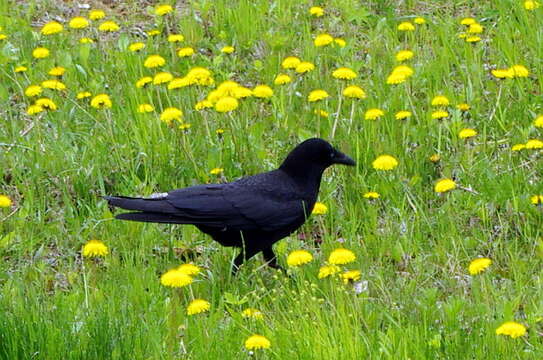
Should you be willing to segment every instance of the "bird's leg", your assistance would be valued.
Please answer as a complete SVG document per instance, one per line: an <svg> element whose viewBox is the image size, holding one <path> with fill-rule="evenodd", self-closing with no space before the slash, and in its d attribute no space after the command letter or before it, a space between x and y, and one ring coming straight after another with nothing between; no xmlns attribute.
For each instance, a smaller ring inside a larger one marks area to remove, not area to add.
<svg viewBox="0 0 543 360"><path fill-rule="evenodd" d="M244 261L248 260L255 255L260 251L260 249L246 248L241 248L241 250L237 257L234 260L232 268L232 275L236 275L237 271L238 271L240 266L244 263Z"/></svg>
<svg viewBox="0 0 543 360"><path fill-rule="evenodd" d="M281 270L285 269L277 263L277 258L274 252L273 251L272 247L269 248L261 250L263 255L265 262L266 260L267 265L275 269Z"/></svg>

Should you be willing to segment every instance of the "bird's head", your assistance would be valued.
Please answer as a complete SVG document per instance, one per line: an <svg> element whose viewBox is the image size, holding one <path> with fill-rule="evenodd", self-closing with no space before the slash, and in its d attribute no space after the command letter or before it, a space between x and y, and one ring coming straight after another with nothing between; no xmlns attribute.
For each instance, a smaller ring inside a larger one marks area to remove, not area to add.
<svg viewBox="0 0 543 360"><path fill-rule="evenodd" d="M324 140L319 138L311 138L301 143L292 150L282 164L280 168L289 172L297 172L297 173L313 169L323 171L328 167L335 164L341 164L350 166L354 166L356 164L354 160L345 154L333 147L331 144Z"/></svg>

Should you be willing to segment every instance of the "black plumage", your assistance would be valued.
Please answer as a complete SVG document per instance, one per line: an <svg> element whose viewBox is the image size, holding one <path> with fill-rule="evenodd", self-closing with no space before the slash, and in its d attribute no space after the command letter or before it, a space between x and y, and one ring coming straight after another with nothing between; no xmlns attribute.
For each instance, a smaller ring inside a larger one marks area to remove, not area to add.
<svg viewBox="0 0 543 360"><path fill-rule="evenodd" d="M117 219L147 222L179 224L192 224L224 246L241 248L241 252L234 260L233 271L235 272L244 261L249 259L259 252L263 253L264 258L271 267L279 268L271 245L293 232L303 224L311 213L318 196L322 175L325 169L334 164L356 165L353 160L333 147L324 140L316 138L304 141L292 150L278 169L268 172L242 178L236 181L224 184L200 185L176 190L146 198L138 198L115 196L105 196L110 205L135 212L125 213L116 216Z"/></svg>

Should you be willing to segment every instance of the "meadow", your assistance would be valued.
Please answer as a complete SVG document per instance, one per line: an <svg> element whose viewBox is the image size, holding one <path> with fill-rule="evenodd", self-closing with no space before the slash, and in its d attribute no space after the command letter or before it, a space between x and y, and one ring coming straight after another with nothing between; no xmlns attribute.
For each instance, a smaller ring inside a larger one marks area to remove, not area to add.
<svg viewBox="0 0 543 360"><path fill-rule="evenodd" d="M0 359L541 359L543 352L543 4L537 1L507 0L494 1L344 0L317 1L265 0L200 0L172 2L75 2L3 0L0 9ZM325 138L358 162L355 168L334 167L325 172L317 208L301 230L274 246L288 274L266 267L260 255L252 259L233 277L229 270L237 251L219 245L193 227L115 221L102 195L145 195L198 184L224 182L276 168L295 144L314 136Z"/></svg>

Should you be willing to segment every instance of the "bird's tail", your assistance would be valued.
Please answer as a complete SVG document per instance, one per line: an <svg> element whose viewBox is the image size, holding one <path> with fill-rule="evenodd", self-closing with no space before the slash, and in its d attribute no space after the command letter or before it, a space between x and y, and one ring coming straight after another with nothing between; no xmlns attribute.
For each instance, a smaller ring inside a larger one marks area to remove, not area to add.
<svg viewBox="0 0 543 360"><path fill-rule="evenodd" d="M134 221L162 223L185 224L191 223L190 219L184 218L178 214L178 210L163 198L140 198L117 196L104 196L104 199L108 201L109 205L127 210L133 210L137 212L125 213L116 215L117 219Z"/></svg>

